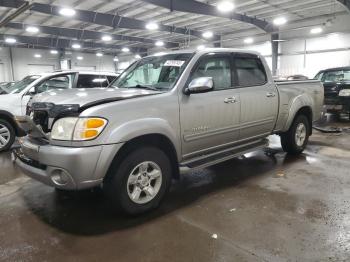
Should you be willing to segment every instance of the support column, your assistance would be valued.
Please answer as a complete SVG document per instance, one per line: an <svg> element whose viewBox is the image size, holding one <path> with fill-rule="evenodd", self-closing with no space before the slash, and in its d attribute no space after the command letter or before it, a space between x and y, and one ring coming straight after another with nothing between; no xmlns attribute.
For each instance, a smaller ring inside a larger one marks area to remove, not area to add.
<svg viewBox="0 0 350 262"><path fill-rule="evenodd" d="M279 34L277 33L275 33L271 35L271 39L272 53L272 75L276 77L278 65L278 52L279 42L273 40L279 40Z"/></svg>

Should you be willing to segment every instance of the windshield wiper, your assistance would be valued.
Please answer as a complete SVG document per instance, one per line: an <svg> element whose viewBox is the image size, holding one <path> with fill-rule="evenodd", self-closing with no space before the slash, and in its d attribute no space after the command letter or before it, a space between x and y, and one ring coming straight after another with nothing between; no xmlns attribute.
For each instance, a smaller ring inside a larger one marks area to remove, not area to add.
<svg viewBox="0 0 350 262"><path fill-rule="evenodd" d="M137 84L136 86L130 87L128 88L135 88L144 89L156 91L159 91L157 88L149 86L141 85Z"/></svg>

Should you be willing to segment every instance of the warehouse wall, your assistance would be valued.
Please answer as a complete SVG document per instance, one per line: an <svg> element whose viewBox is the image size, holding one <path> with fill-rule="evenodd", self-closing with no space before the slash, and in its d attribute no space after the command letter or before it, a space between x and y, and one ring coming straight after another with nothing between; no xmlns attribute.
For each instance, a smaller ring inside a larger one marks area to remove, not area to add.
<svg viewBox="0 0 350 262"><path fill-rule="evenodd" d="M0 81L11 81L14 77L14 80L19 80L29 74L52 71L59 69L59 55L50 54L49 50L44 50L21 48L12 48L13 74L11 71L10 48L1 48L0 53ZM71 65L72 69L87 70L110 71L115 71L115 66L113 60L113 56L109 55L105 55L98 59L95 54L74 52L74 53L66 55L66 59L71 59ZM34 54L39 53L43 56L40 58L35 58ZM77 60L76 56L83 56L84 60Z"/></svg>

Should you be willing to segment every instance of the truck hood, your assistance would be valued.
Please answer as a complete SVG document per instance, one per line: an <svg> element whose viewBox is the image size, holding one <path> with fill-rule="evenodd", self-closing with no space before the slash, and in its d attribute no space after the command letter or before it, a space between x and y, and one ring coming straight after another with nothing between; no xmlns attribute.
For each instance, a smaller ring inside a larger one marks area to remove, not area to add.
<svg viewBox="0 0 350 262"><path fill-rule="evenodd" d="M81 107L85 106L89 104L99 104L134 98L138 97L143 96L151 95L161 93L157 91L138 89L130 89L122 88L124 89L112 88L97 88L85 89L83 88L81 89L57 90L44 92L44 93L34 96L29 103L29 107L33 103L50 103L58 105L67 104L73 104L78 105Z"/></svg>

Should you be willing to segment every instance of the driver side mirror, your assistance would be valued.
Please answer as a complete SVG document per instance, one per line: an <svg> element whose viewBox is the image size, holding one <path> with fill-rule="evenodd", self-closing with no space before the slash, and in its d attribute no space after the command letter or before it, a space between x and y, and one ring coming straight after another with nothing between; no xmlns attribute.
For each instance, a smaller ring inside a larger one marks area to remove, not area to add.
<svg viewBox="0 0 350 262"><path fill-rule="evenodd" d="M27 93L27 95L32 96L33 96L37 93L36 92L34 85Z"/></svg>
<svg viewBox="0 0 350 262"><path fill-rule="evenodd" d="M200 77L192 80L189 84L187 88L185 88L184 93L184 94L188 95L198 93L203 93L208 92L213 90L214 86L213 80L212 77Z"/></svg>

